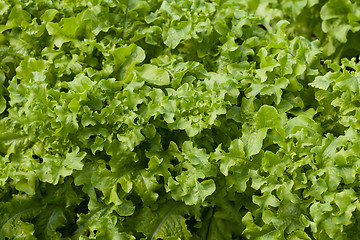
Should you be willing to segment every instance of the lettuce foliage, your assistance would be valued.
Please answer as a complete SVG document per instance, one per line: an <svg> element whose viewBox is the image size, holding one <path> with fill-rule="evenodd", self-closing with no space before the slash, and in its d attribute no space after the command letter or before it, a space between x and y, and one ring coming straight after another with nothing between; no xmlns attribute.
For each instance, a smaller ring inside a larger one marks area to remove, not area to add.
<svg viewBox="0 0 360 240"><path fill-rule="evenodd" d="M356 0L134 0L36 0L31 1L2 0L0 7L0 239L246 239L360 239L360 174L360 66L359 62L360 6Z"/></svg>

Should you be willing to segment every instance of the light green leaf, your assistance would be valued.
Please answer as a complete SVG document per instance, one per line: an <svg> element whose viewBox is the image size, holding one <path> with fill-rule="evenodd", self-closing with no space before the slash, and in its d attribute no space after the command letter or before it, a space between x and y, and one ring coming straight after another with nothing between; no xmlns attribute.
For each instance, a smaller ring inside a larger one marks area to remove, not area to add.
<svg viewBox="0 0 360 240"><path fill-rule="evenodd" d="M167 85L170 84L170 78L168 72L165 70L157 67L151 64L145 64L138 68L137 67L137 71L142 79L144 79L147 83L159 86Z"/></svg>
<svg viewBox="0 0 360 240"><path fill-rule="evenodd" d="M316 77L314 81L308 84L311 86L319 89L327 90L331 83L335 81L333 79L329 79L326 75L324 76L320 76Z"/></svg>
<svg viewBox="0 0 360 240"><path fill-rule="evenodd" d="M272 152L268 151L267 150L264 154L262 161L262 167L264 170L265 171L269 173L273 176L277 176L279 177L283 176L284 172L285 168L286 170L287 161L283 161L285 160L279 158L277 155Z"/></svg>
<svg viewBox="0 0 360 240"><path fill-rule="evenodd" d="M7 102L5 98L0 94L0 114L4 112L6 108L6 104Z"/></svg>
<svg viewBox="0 0 360 240"><path fill-rule="evenodd" d="M46 24L46 28L49 34L54 36L54 42L57 47L60 48L64 43L76 40L77 36L77 31L79 27L79 22L77 18L75 17L71 17L69 18L65 18L64 17L62 26L60 27L58 23L49 22Z"/></svg>
<svg viewBox="0 0 360 240"><path fill-rule="evenodd" d="M112 52L113 58L114 56L115 70L116 70L125 64L130 66L131 65L142 62L145 58L145 54L144 50L140 47L134 44L130 44L129 46L117 48Z"/></svg>
<svg viewBox="0 0 360 240"><path fill-rule="evenodd" d="M133 240L136 238L122 231L123 226L119 223L119 219L113 214L116 208L112 208L108 206L99 203L95 203L94 209L91 209L89 213L85 214L80 214L77 223L78 227L73 236L80 239L87 239L96 238L105 239L128 240Z"/></svg>
<svg viewBox="0 0 360 240"><path fill-rule="evenodd" d="M247 139L247 156L249 157L259 153L261 150L263 144L263 140L265 139L267 132L267 128L260 128L260 129L253 133L249 135L249 139Z"/></svg>
<svg viewBox="0 0 360 240"><path fill-rule="evenodd" d="M220 146L217 148L212 156L216 161L220 161L220 171L226 176L227 176L230 168L236 165L248 164L248 160L245 158L244 145L241 139L236 139L231 142L229 149L229 152L227 153L221 150Z"/></svg>
<svg viewBox="0 0 360 240"><path fill-rule="evenodd" d="M39 176L40 180L46 182L54 184L58 183L61 177L65 177L70 175L76 170L82 170L83 166L82 160L85 158L86 154L85 152L79 152L79 148L75 148L72 152L66 153L66 157L64 158L57 156L45 155L41 169L39 169Z"/></svg>
<svg viewBox="0 0 360 240"><path fill-rule="evenodd" d="M163 36L164 42L166 45L172 49L176 48L182 40L189 39L190 35L191 27L192 27L190 22L188 21L181 21L183 22L179 22L176 26L169 28L169 30L165 32L163 32Z"/></svg>
<svg viewBox="0 0 360 240"><path fill-rule="evenodd" d="M264 105L265 106L261 106L256 116L255 125L257 129L266 128L281 128L281 121L278 112L276 108L272 106Z"/></svg>
<svg viewBox="0 0 360 240"><path fill-rule="evenodd" d="M258 196L254 195L253 198L253 202L258 205L261 209L267 209L269 206L274 207L278 207L280 204L280 202L275 196L268 192L265 192L262 196Z"/></svg>

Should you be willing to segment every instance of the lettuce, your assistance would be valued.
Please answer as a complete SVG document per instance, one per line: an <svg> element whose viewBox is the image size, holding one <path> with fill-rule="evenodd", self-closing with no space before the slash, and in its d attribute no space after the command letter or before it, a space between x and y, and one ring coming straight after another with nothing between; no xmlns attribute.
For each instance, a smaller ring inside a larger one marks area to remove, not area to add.
<svg viewBox="0 0 360 240"><path fill-rule="evenodd" d="M0 7L0 239L294 239L359 239L360 207L359 196L360 147L359 48L358 44L360 11L357 1L347 0L213 0L130 0L36 1L2 0Z"/></svg>

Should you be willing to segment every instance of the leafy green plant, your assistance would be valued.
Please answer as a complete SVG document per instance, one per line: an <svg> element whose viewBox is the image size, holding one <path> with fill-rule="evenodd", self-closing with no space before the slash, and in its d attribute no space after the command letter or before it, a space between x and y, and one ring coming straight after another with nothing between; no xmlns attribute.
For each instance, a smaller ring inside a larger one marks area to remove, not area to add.
<svg viewBox="0 0 360 240"><path fill-rule="evenodd" d="M79 1L41 0L33 1L5 0L0 3L0 239L282 239L359 239L360 223L359 181L360 161L360 114L358 44L360 9L357 1L349 0L164 0L83 0Z"/></svg>

